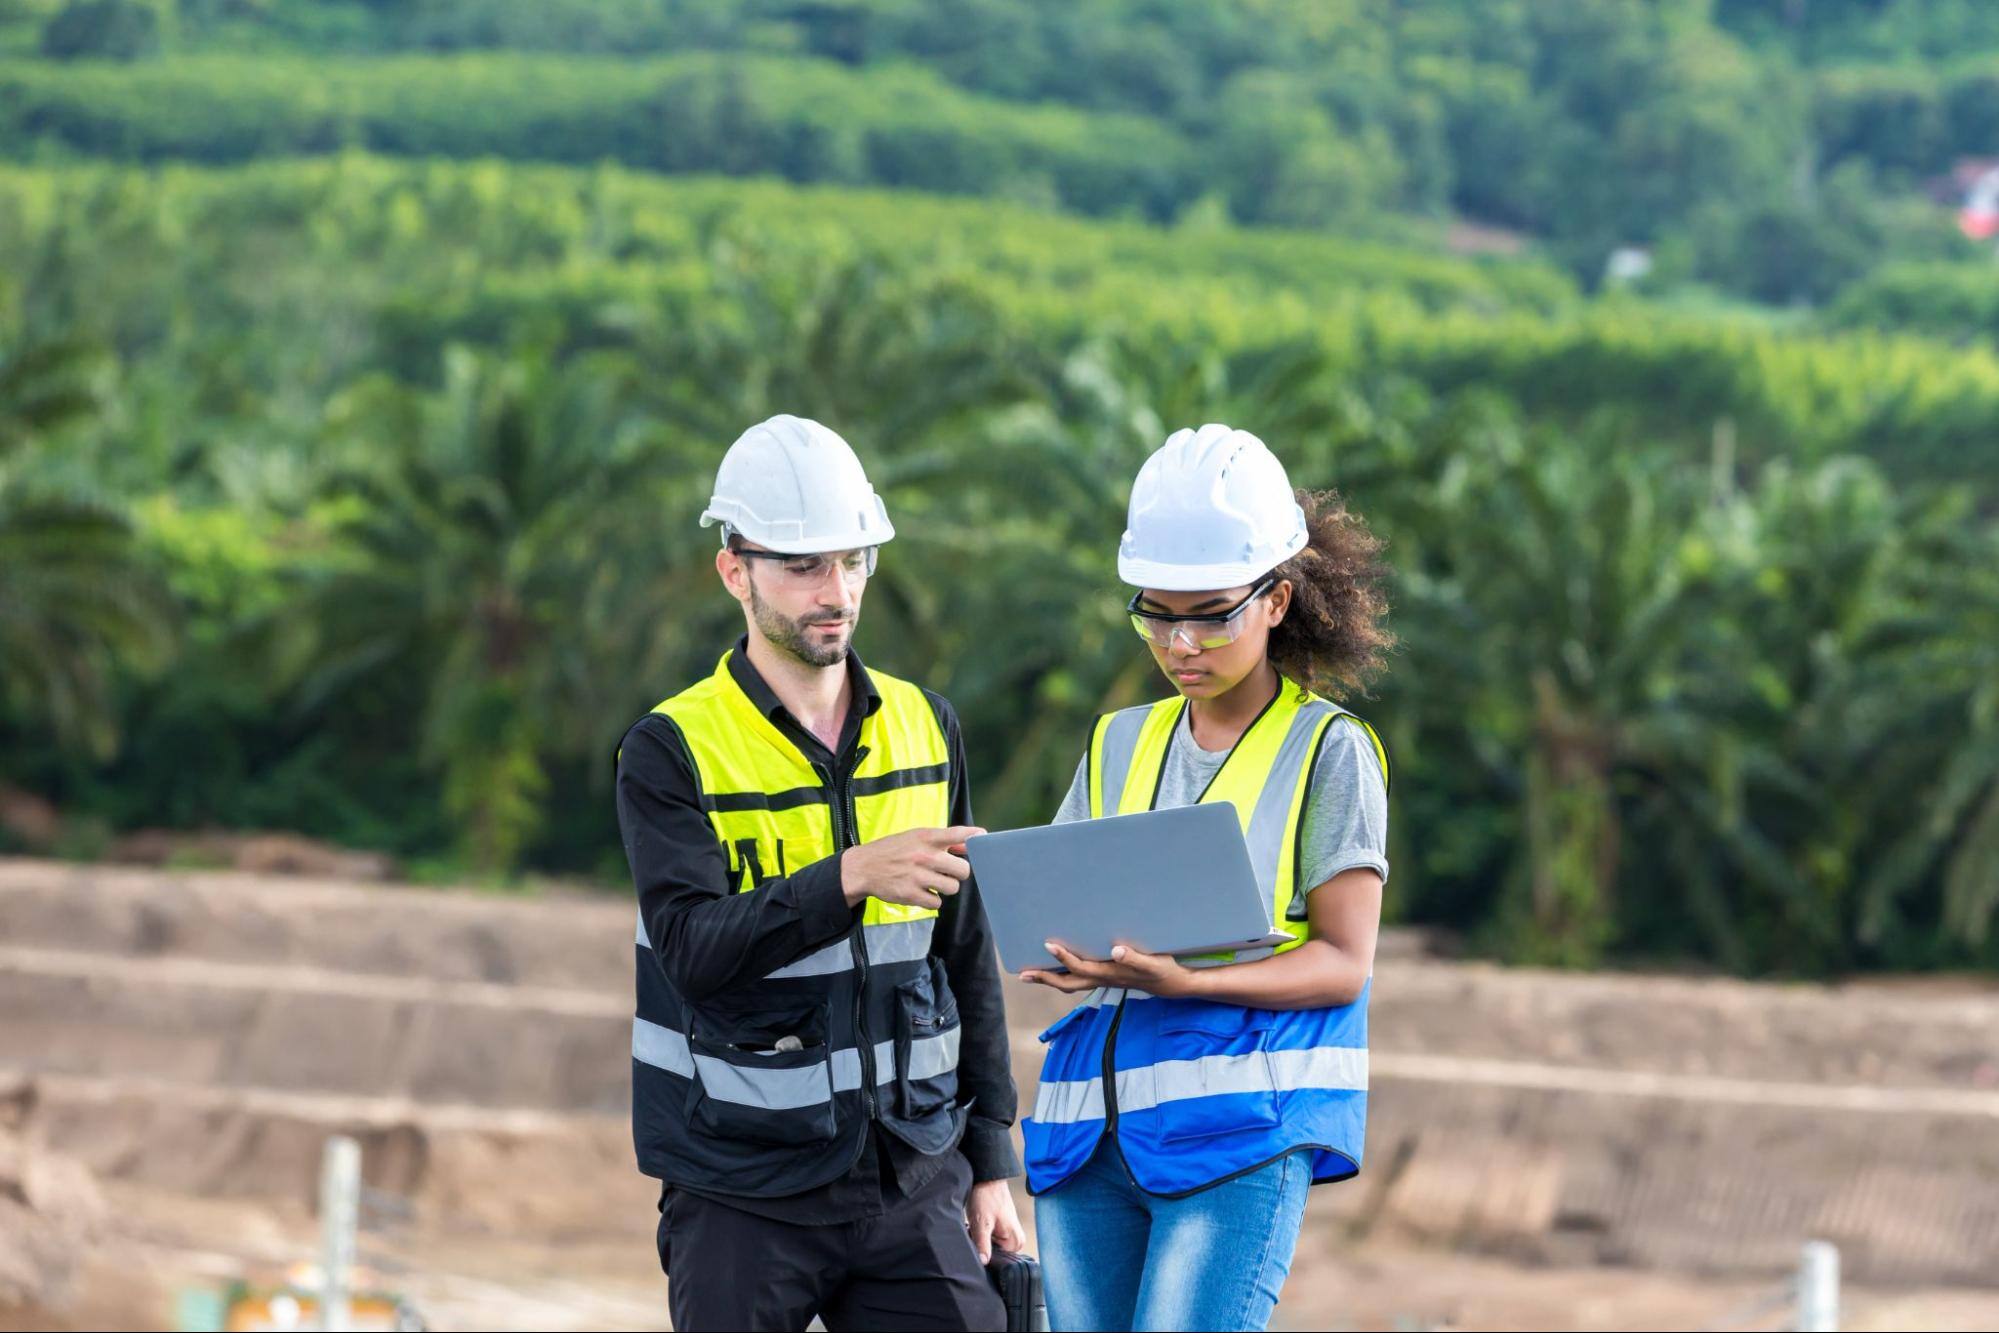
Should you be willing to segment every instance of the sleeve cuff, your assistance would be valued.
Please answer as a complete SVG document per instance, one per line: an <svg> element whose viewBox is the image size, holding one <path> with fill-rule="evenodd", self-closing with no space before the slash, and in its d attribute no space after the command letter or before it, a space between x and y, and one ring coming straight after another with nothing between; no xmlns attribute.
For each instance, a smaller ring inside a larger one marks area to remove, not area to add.
<svg viewBox="0 0 1999 1333"><path fill-rule="evenodd" d="M971 1167L975 1182L1018 1177L1024 1173L1008 1127L973 1114L969 1118L959 1148Z"/></svg>
<svg viewBox="0 0 1999 1333"><path fill-rule="evenodd" d="M790 875L794 901L808 938L822 943L843 934L852 927L861 908L847 904L840 872L842 853L813 863Z"/></svg>

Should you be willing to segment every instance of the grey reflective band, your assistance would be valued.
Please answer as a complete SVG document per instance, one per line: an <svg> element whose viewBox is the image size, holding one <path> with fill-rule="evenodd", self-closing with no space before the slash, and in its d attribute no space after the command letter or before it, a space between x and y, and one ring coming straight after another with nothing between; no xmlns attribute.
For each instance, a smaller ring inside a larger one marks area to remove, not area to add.
<svg viewBox="0 0 1999 1333"><path fill-rule="evenodd" d="M684 1034L643 1019L633 1019L632 1055L639 1062L691 1079L698 1069L705 1094L711 1098L768 1109L793 1109L824 1103L836 1092L857 1090L861 1085L861 1064L857 1047L834 1050L826 1062L799 1068L769 1068L729 1063L709 1056L692 1054ZM937 1036L911 1041L907 1078L934 1079L957 1069L962 1029L953 1028ZM873 1053L877 1085L896 1079L894 1041L876 1042Z"/></svg>
<svg viewBox="0 0 1999 1333"><path fill-rule="evenodd" d="M1113 715L1105 729L1102 740L1100 791L1103 803L1102 815L1114 815L1120 812L1123 791L1148 712L1148 708L1141 707L1121 711Z"/></svg>
<svg viewBox="0 0 1999 1333"><path fill-rule="evenodd" d="M1258 883L1274 905L1277 886L1277 872L1289 826L1290 811L1299 778L1312 756L1313 740L1320 724L1337 715L1338 708L1315 699L1297 710L1262 785L1247 829L1247 842Z"/></svg>
<svg viewBox="0 0 1999 1333"><path fill-rule="evenodd" d="M1364 1048L1318 1047L1163 1061L1141 1068L1119 1071L1116 1080L1119 1113L1135 1113L1177 1101L1227 1094L1304 1091L1365 1092L1368 1085L1368 1053ZM1044 1124L1074 1123L1105 1118L1101 1078L1041 1084L1033 1118Z"/></svg>
<svg viewBox="0 0 1999 1333"><path fill-rule="evenodd" d="M828 1065L824 1062L796 1068L761 1068L735 1065L713 1057L697 1054L692 1057L705 1094L713 1099L775 1110L804 1108L825 1103L832 1095Z"/></svg>
<svg viewBox="0 0 1999 1333"><path fill-rule="evenodd" d="M865 926L863 931L868 961L872 965L914 961L929 955L936 917L929 916Z"/></svg>
<svg viewBox="0 0 1999 1333"><path fill-rule="evenodd" d="M1043 1124L1069 1124L1106 1119L1101 1077L1085 1080L1041 1083L1032 1118Z"/></svg>
<svg viewBox="0 0 1999 1333"><path fill-rule="evenodd" d="M935 917L911 919L863 926L863 938L867 959L871 966L923 959L929 953ZM852 951L847 939L843 938L766 975L766 979L774 979L833 974L851 969L853 965Z"/></svg>
<svg viewBox="0 0 1999 1333"><path fill-rule="evenodd" d="M932 916L863 926L863 939L868 961L872 965L914 961L926 957L929 953L936 918ZM853 968L852 952L847 936L842 938L766 975L766 979L829 975ZM636 944L650 948L644 921L641 915L637 921Z"/></svg>
<svg viewBox="0 0 1999 1333"><path fill-rule="evenodd" d="M842 938L767 974L764 979L791 978L834 974L852 969L853 963L851 948L846 938Z"/></svg>

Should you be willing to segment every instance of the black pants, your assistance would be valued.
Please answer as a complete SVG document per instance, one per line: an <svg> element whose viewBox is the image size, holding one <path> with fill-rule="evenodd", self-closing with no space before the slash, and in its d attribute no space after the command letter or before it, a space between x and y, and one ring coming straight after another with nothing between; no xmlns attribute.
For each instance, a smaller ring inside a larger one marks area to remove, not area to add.
<svg viewBox="0 0 1999 1333"><path fill-rule="evenodd" d="M893 1200L883 1215L851 1223L803 1226L762 1217L675 1189L665 1196L658 1238L673 1327L683 1333L711 1330L803 1330L815 1314L832 1330L1004 1330L1006 1312L978 1260L965 1228L964 1203L971 1181L970 1166L954 1152L951 1163L909 1197Z"/></svg>

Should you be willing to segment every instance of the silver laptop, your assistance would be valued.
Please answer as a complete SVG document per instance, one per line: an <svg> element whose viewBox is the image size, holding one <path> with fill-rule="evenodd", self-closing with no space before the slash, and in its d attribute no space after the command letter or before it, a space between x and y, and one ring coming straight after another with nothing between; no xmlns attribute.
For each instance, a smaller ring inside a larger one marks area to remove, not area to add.
<svg viewBox="0 0 1999 1333"><path fill-rule="evenodd" d="M1052 939L1087 958L1106 959L1116 942L1156 953L1195 954L1285 943L1291 936L1273 930L1269 903L1257 883L1235 809L1226 803L1211 803L983 835L965 844L1004 967L1015 975L1025 969L1062 970L1043 945Z"/></svg>

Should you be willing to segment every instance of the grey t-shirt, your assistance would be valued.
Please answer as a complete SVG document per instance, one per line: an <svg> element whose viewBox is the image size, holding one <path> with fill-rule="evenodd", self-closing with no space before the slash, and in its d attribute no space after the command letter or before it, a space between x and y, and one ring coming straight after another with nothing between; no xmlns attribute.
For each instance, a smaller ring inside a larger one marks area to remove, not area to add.
<svg viewBox="0 0 1999 1333"><path fill-rule="evenodd" d="M1302 861L1298 882L1301 891L1294 897L1286 916L1302 921L1309 892L1341 872L1358 867L1372 868L1386 881L1389 867L1386 857L1387 795L1380 763L1369 738L1357 722L1336 718L1324 739L1308 788L1302 818ZM1156 806L1164 809L1196 802L1227 759L1228 751L1205 751L1195 741L1185 720L1174 731L1161 773ZM1086 754L1052 823L1063 823L1087 818L1090 811Z"/></svg>

